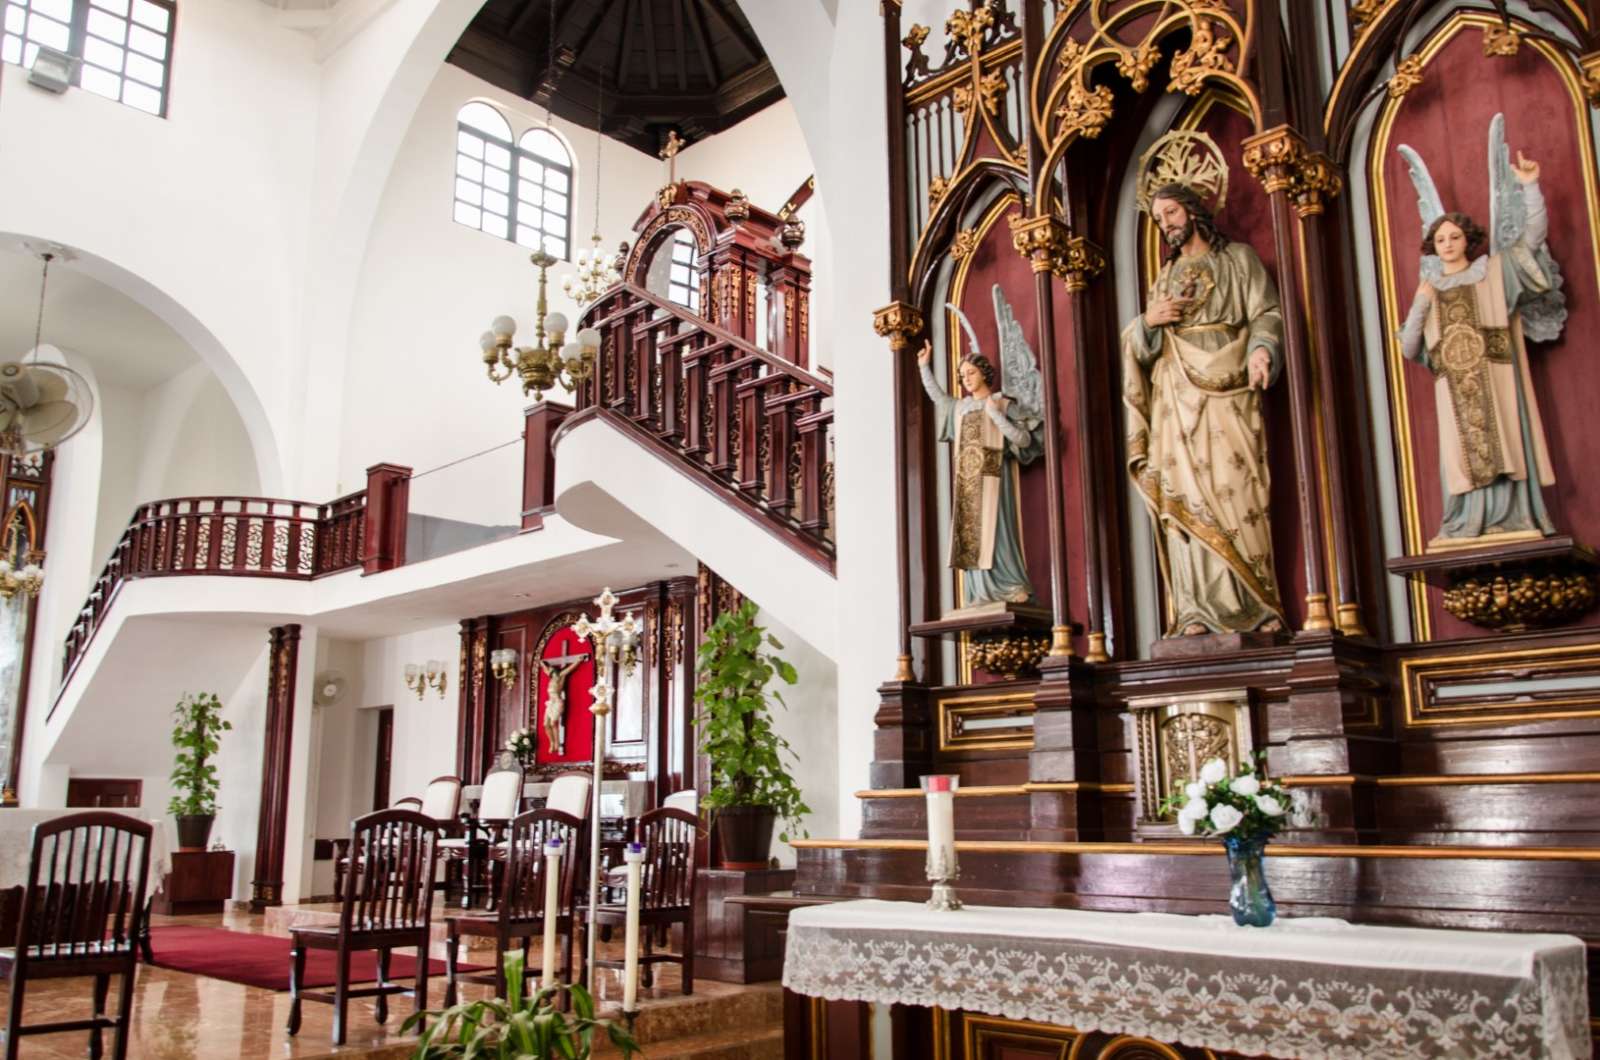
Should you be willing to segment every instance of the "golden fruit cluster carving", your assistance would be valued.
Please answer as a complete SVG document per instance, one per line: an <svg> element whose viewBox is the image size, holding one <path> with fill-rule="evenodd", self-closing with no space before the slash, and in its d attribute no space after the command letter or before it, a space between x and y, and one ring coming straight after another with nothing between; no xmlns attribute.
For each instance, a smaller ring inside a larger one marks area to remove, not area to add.
<svg viewBox="0 0 1600 1060"><path fill-rule="evenodd" d="M1008 631L1003 633L979 634L973 636L966 647L966 658L971 667L997 676L1012 677L1036 672L1039 662L1045 658L1050 646L1049 635L1041 633Z"/></svg>
<svg viewBox="0 0 1600 1060"><path fill-rule="evenodd" d="M878 335L889 339L892 352L899 354L909 348L914 338L922 333L924 326L924 319L919 309L911 304L897 301L874 311L874 331Z"/></svg>
<svg viewBox="0 0 1600 1060"><path fill-rule="evenodd" d="M1593 608L1596 602L1595 580L1590 572L1570 569L1508 570L1469 577L1455 583L1443 592L1443 606L1448 613L1461 620L1485 628L1504 631L1559 625L1573 621Z"/></svg>

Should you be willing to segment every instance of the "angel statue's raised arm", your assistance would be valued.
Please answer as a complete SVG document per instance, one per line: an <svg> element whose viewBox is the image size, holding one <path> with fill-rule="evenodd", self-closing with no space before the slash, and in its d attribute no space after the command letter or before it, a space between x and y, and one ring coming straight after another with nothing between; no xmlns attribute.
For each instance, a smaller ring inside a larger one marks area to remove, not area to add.
<svg viewBox="0 0 1600 1060"><path fill-rule="evenodd" d="M959 379L965 394L957 399L944 392L933 371L931 344L925 344L918 357L923 386L936 408L937 440L954 443L953 476L947 566L963 571L964 609L1027 603L1034 597L1027 573L1017 505L1015 465L1031 463L1041 453L1043 389L1036 359L998 283L992 290L1006 394L997 389L994 363L982 353L967 317L952 305L968 336L969 351L959 362Z"/></svg>
<svg viewBox="0 0 1600 1060"><path fill-rule="evenodd" d="M1491 213L1487 230L1462 211L1446 211L1425 162L1413 148L1399 145L1418 195L1422 226L1420 279L1413 303L1399 335L1403 356L1428 368L1435 378L1444 515L1429 550L1545 536L1556 532L1544 504L1541 486L1554 484L1539 408L1528 369L1526 341L1552 341L1560 336L1566 315L1561 273L1545 242L1549 227L1538 163L1517 152L1515 164L1504 138L1504 117L1497 114L1490 123L1488 143Z"/></svg>

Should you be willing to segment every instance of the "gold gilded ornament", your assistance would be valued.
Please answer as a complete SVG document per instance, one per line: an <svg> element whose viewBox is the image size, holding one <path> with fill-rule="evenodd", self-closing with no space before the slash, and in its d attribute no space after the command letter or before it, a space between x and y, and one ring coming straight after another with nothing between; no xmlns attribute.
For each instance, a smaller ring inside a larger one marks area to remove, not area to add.
<svg viewBox="0 0 1600 1060"><path fill-rule="evenodd" d="M1174 183L1188 187L1197 193L1214 216L1226 205L1229 176L1227 161L1220 148L1213 139L1201 131L1174 130L1161 137L1141 156L1139 164L1141 173L1136 198L1137 207L1147 213L1155 191L1163 185Z"/></svg>
<svg viewBox="0 0 1600 1060"><path fill-rule="evenodd" d="M1390 98L1399 99L1422 82L1424 65L1421 57L1414 55L1401 60L1387 85L1387 92Z"/></svg>
<svg viewBox="0 0 1600 1060"><path fill-rule="evenodd" d="M977 634L969 641L966 651L967 661L972 667L997 676L1010 677L1036 673L1039 662L1045 658L1050 648L1050 636L1040 633L1007 632L990 634Z"/></svg>
<svg viewBox="0 0 1600 1060"><path fill-rule="evenodd" d="M1556 569L1541 571L1503 571L1466 578L1443 591L1443 606L1448 613L1461 620L1481 627L1504 632L1559 625L1573 621L1593 608L1596 601L1595 578L1588 572Z"/></svg>

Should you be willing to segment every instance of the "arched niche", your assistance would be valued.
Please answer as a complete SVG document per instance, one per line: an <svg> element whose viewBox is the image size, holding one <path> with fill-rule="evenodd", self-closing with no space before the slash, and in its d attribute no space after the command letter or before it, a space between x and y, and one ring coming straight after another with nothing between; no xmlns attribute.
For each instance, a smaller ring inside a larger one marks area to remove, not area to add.
<svg viewBox="0 0 1600 1060"><path fill-rule="evenodd" d="M1368 352L1373 396L1388 405L1373 412L1386 418L1393 451L1378 458L1392 461L1398 523L1389 526L1385 549L1392 555L1421 555L1437 530L1443 505L1439 466L1439 411L1429 370L1403 360L1397 335L1418 286L1422 234L1416 194L1395 146L1408 143L1425 159L1446 208L1463 210L1484 224L1488 221L1487 130L1493 114L1505 114L1507 144L1541 162L1540 184L1551 216L1549 246L1563 273L1569 315L1560 340L1528 344L1528 364L1556 480L1543 494L1558 531L1581 536L1600 523L1600 494L1582 472L1600 456L1600 446L1589 429L1593 409L1600 406L1600 377L1587 368L1589 337L1600 331L1600 192L1597 188L1594 133L1588 105L1570 60L1551 42L1528 34L1514 55L1484 57L1483 29L1499 22L1492 14L1470 9L1443 14L1412 53L1421 61L1421 81L1401 95L1383 100L1362 150L1352 157L1351 176L1363 181L1370 206L1366 219L1374 266L1361 294L1366 310L1376 316L1380 346ZM1443 612L1440 590L1417 581L1405 595L1414 640L1475 636L1481 631ZM1600 615L1589 614L1580 625L1600 625Z"/></svg>

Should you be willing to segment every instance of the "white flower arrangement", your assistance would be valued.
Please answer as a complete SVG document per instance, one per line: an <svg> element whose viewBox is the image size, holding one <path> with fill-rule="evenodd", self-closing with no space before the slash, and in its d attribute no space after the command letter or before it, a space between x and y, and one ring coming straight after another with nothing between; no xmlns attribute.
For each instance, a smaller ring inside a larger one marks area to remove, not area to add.
<svg viewBox="0 0 1600 1060"><path fill-rule="evenodd" d="M537 736L533 729L525 727L514 730L507 739L505 749L525 765L533 761L537 752Z"/></svg>
<svg viewBox="0 0 1600 1060"><path fill-rule="evenodd" d="M1178 824L1182 834L1268 840L1283 826L1291 801L1288 791L1275 781L1258 775L1249 765L1230 778L1225 763L1219 759L1211 759L1202 766L1198 780L1186 784L1181 794L1174 794L1163 801L1161 809L1164 814L1176 811Z"/></svg>

